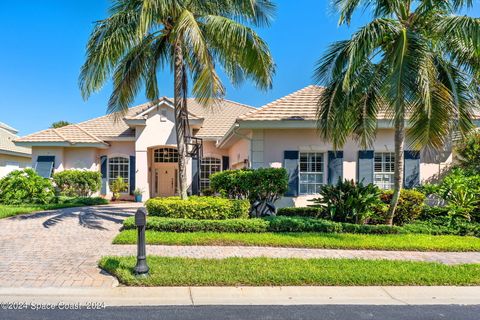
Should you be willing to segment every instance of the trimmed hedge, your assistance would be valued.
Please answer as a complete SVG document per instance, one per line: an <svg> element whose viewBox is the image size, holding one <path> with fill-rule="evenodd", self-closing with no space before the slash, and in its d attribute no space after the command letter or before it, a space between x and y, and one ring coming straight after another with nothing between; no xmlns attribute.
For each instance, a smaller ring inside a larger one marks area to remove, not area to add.
<svg viewBox="0 0 480 320"><path fill-rule="evenodd" d="M285 207L287 208L282 208L278 209L277 214L277 216L286 216L293 217L291 216L302 217L309 217L318 218L323 216L324 211L322 208L316 207Z"/></svg>
<svg viewBox="0 0 480 320"><path fill-rule="evenodd" d="M57 188L61 195L74 197L75 196L86 197L90 196L94 193L100 191L101 185L101 173L97 171L77 170L64 170L53 175L53 180Z"/></svg>
<svg viewBox="0 0 480 320"><path fill-rule="evenodd" d="M160 198L149 199L146 203L146 207L148 212L151 216L155 216L171 218L199 219L219 220L230 219L247 218L248 216L250 205L248 200L234 200L216 197L205 197L191 196L186 200L182 200L178 197Z"/></svg>
<svg viewBox="0 0 480 320"><path fill-rule="evenodd" d="M262 219L237 219L215 220L206 220L184 219L167 218L153 217L148 217L146 229L150 230L166 232L223 232L246 233L254 233L267 232L268 228L269 222ZM124 222L123 229L135 229L134 217L129 217Z"/></svg>
<svg viewBox="0 0 480 320"><path fill-rule="evenodd" d="M270 218L265 218L269 223L269 232L310 232L333 233L349 233L372 234L395 234L400 233L401 229L397 227L392 227L384 225L360 225L356 224L335 222L327 220L302 217L274 217Z"/></svg>

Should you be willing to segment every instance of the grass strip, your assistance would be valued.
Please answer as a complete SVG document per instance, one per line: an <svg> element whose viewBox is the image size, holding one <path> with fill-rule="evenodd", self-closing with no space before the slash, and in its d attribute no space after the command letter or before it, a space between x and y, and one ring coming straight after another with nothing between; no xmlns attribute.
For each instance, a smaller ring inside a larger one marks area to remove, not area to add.
<svg viewBox="0 0 480 320"><path fill-rule="evenodd" d="M148 244L159 245L208 245L229 246L234 245L251 246L314 248L343 249L356 249L412 251L454 251L471 252L480 251L480 239L475 237L455 236L437 236L417 234L374 235L368 234L355 234L315 233L223 233L201 232L183 233L146 231L146 239ZM124 230L115 237L113 244L136 244L136 230Z"/></svg>
<svg viewBox="0 0 480 320"><path fill-rule="evenodd" d="M385 285L411 285L432 286L455 285L467 286L480 285L480 265L476 264L450 266L436 263L378 260L334 259L297 259L251 258L203 259L180 258L149 256L147 260L150 270L150 276L143 278L136 278L132 272L136 261L135 257L103 257L99 263L100 267L118 278L121 283L130 286L282 286L362 286Z"/></svg>

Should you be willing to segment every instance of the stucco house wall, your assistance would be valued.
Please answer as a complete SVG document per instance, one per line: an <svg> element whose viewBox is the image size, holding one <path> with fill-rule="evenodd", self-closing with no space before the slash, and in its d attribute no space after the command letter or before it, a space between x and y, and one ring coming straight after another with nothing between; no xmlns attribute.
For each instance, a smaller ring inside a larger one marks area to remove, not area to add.
<svg viewBox="0 0 480 320"><path fill-rule="evenodd" d="M65 167L64 158L64 147L34 147L36 146L32 147L32 167L34 168L37 161L38 156L55 156L54 169L54 171L63 171Z"/></svg>

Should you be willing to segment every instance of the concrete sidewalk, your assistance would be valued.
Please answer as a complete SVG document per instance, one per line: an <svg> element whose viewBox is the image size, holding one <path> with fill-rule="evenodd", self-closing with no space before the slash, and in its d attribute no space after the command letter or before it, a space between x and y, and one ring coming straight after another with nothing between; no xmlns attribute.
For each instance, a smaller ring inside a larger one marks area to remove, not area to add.
<svg viewBox="0 0 480 320"><path fill-rule="evenodd" d="M27 306L38 305L78 304L83 306L94 303L106 304L104 306L135 306L200 305L453 305L480 305L480 287L385 287L378 286L374 287L159 287L151 288L133 287L97 288L0 288L0 301L3 307L10 302Z"/></svg>

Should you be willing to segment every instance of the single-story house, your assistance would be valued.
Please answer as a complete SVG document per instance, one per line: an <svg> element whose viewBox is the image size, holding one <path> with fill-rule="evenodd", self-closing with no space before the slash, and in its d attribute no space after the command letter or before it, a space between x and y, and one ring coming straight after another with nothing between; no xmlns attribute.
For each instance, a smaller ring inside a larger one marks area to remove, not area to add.
<svg viewBox="0 0 480 320"><path fill-rule="evenodd" d="M31 149L27 147L23 147L15 145L14 140L18 138L17 134L18 132L17 130L1 122L0 123L0 178L5 176L12 171L25 168L31 166Z"/></svg>
<svg viewBox="0 0 480 320"><path fill-rule="evenodd" d="M280 204L302 206L319 191L321 185L335 182L340 178L374 183L384 189L392 188L393 183L394 155L394 132L391 122L381 115L378 120L378 130L376 140L371 150L364 150L353 140L348 141L343 150L334 151L330 143L322 141L317 133L315 120L317 99L322 87L309 86L257 109L243 104L225 100L209 108L205 108L192 99L188 100L190 140L190 150L195 150L187 160L187 177L192 194L209 187L209 177L212 173L228 169L272 167L285 167L290 175L289 190ZM53 172L68 169L100 170L103 178L101 195L110 196L109 183L119 175L130 184L125 196L137 188L144 190L144 198L171 196L177 193L177 153L172 99L164 98L131 108L125 117L117 121L110 115L56 129L49 129L15 140L18 145L32 147L33 167L44 176L50 176ZM405 151L405 187L412 187L439 174L452 160L451 148L446 147L444 151L433 154L412 150Z"/></svg>

